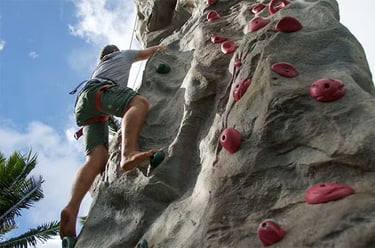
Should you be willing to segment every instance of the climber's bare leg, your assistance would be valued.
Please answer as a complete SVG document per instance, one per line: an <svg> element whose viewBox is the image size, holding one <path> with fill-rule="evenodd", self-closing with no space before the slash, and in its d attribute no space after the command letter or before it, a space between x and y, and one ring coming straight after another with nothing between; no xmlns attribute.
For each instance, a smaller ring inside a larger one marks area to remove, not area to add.
<svg viewBox="0 0 375 248"><path fill-rule="evenodd" d="M141 96L136 95L130 102L123 117L122 124L122 149L121 168L125 171L131 170L146 161L149 161L151 157L156 150L151 150L142 152L138 150L138 140L142 127L147 115L148 109L148 103L146 99Z"/></svg>
<svg viewBox="0 0 375 248"><path fill-rule="evenodd" d="M69 201L65 208L61 211L60 230L60 237L69 236L76 237L76 221L80 206L83 199L85 195L88 191L97 175L104 170L107 162L108 157L108 153L107 148L103 145L97 145L86 157L86 161L80 168L77 172L73 184L71 196Z"/></svg>

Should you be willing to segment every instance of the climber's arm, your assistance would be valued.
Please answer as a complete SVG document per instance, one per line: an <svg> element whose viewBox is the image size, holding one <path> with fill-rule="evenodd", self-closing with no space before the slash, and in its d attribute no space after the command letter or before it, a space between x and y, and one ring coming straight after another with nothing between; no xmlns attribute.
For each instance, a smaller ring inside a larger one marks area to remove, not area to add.
<svg viewBox="0 0 375 248"><path fill-rule="evenodd" d="M136 61L143 60L150 58L156 51L160 50L164 50L168 47L165 45L156 45L158 46L153 46L139 51L136 58Z"/></svg>

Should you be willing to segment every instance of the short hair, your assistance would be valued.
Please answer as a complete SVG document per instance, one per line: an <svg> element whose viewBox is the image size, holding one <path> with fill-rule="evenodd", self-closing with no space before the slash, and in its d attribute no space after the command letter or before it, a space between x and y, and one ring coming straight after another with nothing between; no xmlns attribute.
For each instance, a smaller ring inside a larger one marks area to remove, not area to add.
<svg viewBox="0 0 375 248"><path fill-rule="evenodd" d="M113 45L106 45L102 50L100 54L100 55L99 59L102 60L104 56L105 56L113 52L118 51L119 51L119 48L117 46Z"/></svg>

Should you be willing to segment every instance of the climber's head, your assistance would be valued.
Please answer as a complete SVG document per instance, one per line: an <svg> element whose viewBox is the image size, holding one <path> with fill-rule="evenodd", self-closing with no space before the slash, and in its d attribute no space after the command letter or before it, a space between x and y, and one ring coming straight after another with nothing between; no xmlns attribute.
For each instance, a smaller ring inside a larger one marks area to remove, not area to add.
<svg viewBox="0 0 375 248"><path fill-rule="evenodd" d="M117 46L113 45L108 45L104 47L101 52L100 55L99 59L102 60L103 57L113 52L118 51L119 51L119 48Z"/></svg>

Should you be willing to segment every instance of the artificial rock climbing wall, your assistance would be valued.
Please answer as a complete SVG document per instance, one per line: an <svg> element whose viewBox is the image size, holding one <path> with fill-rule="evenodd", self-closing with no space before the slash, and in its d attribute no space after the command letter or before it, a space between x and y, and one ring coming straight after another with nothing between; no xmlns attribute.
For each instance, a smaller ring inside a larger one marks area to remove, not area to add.
<svg viewBox="0 0 375 248"><path fill-rule="evenodd" d="M136 0L139 14L138 37L145 46L161 43L170 45L166 51L159 52L148 61L139 92L150 100L151 108L139 141L141 149L162 147L166 152L166 160L147 177L145 165L124 175L119 169L119 134L114 138L111 147L111 155L106 172L98 178L92 192L94 199L88 220L81 233L76 247L133 247L141 242L149 247L259 247L273 244L278 247L375 247L375 89L363 49L347 28L341 24L336 0L241 1L237 0L152 0L146 1Z"/></svg>

